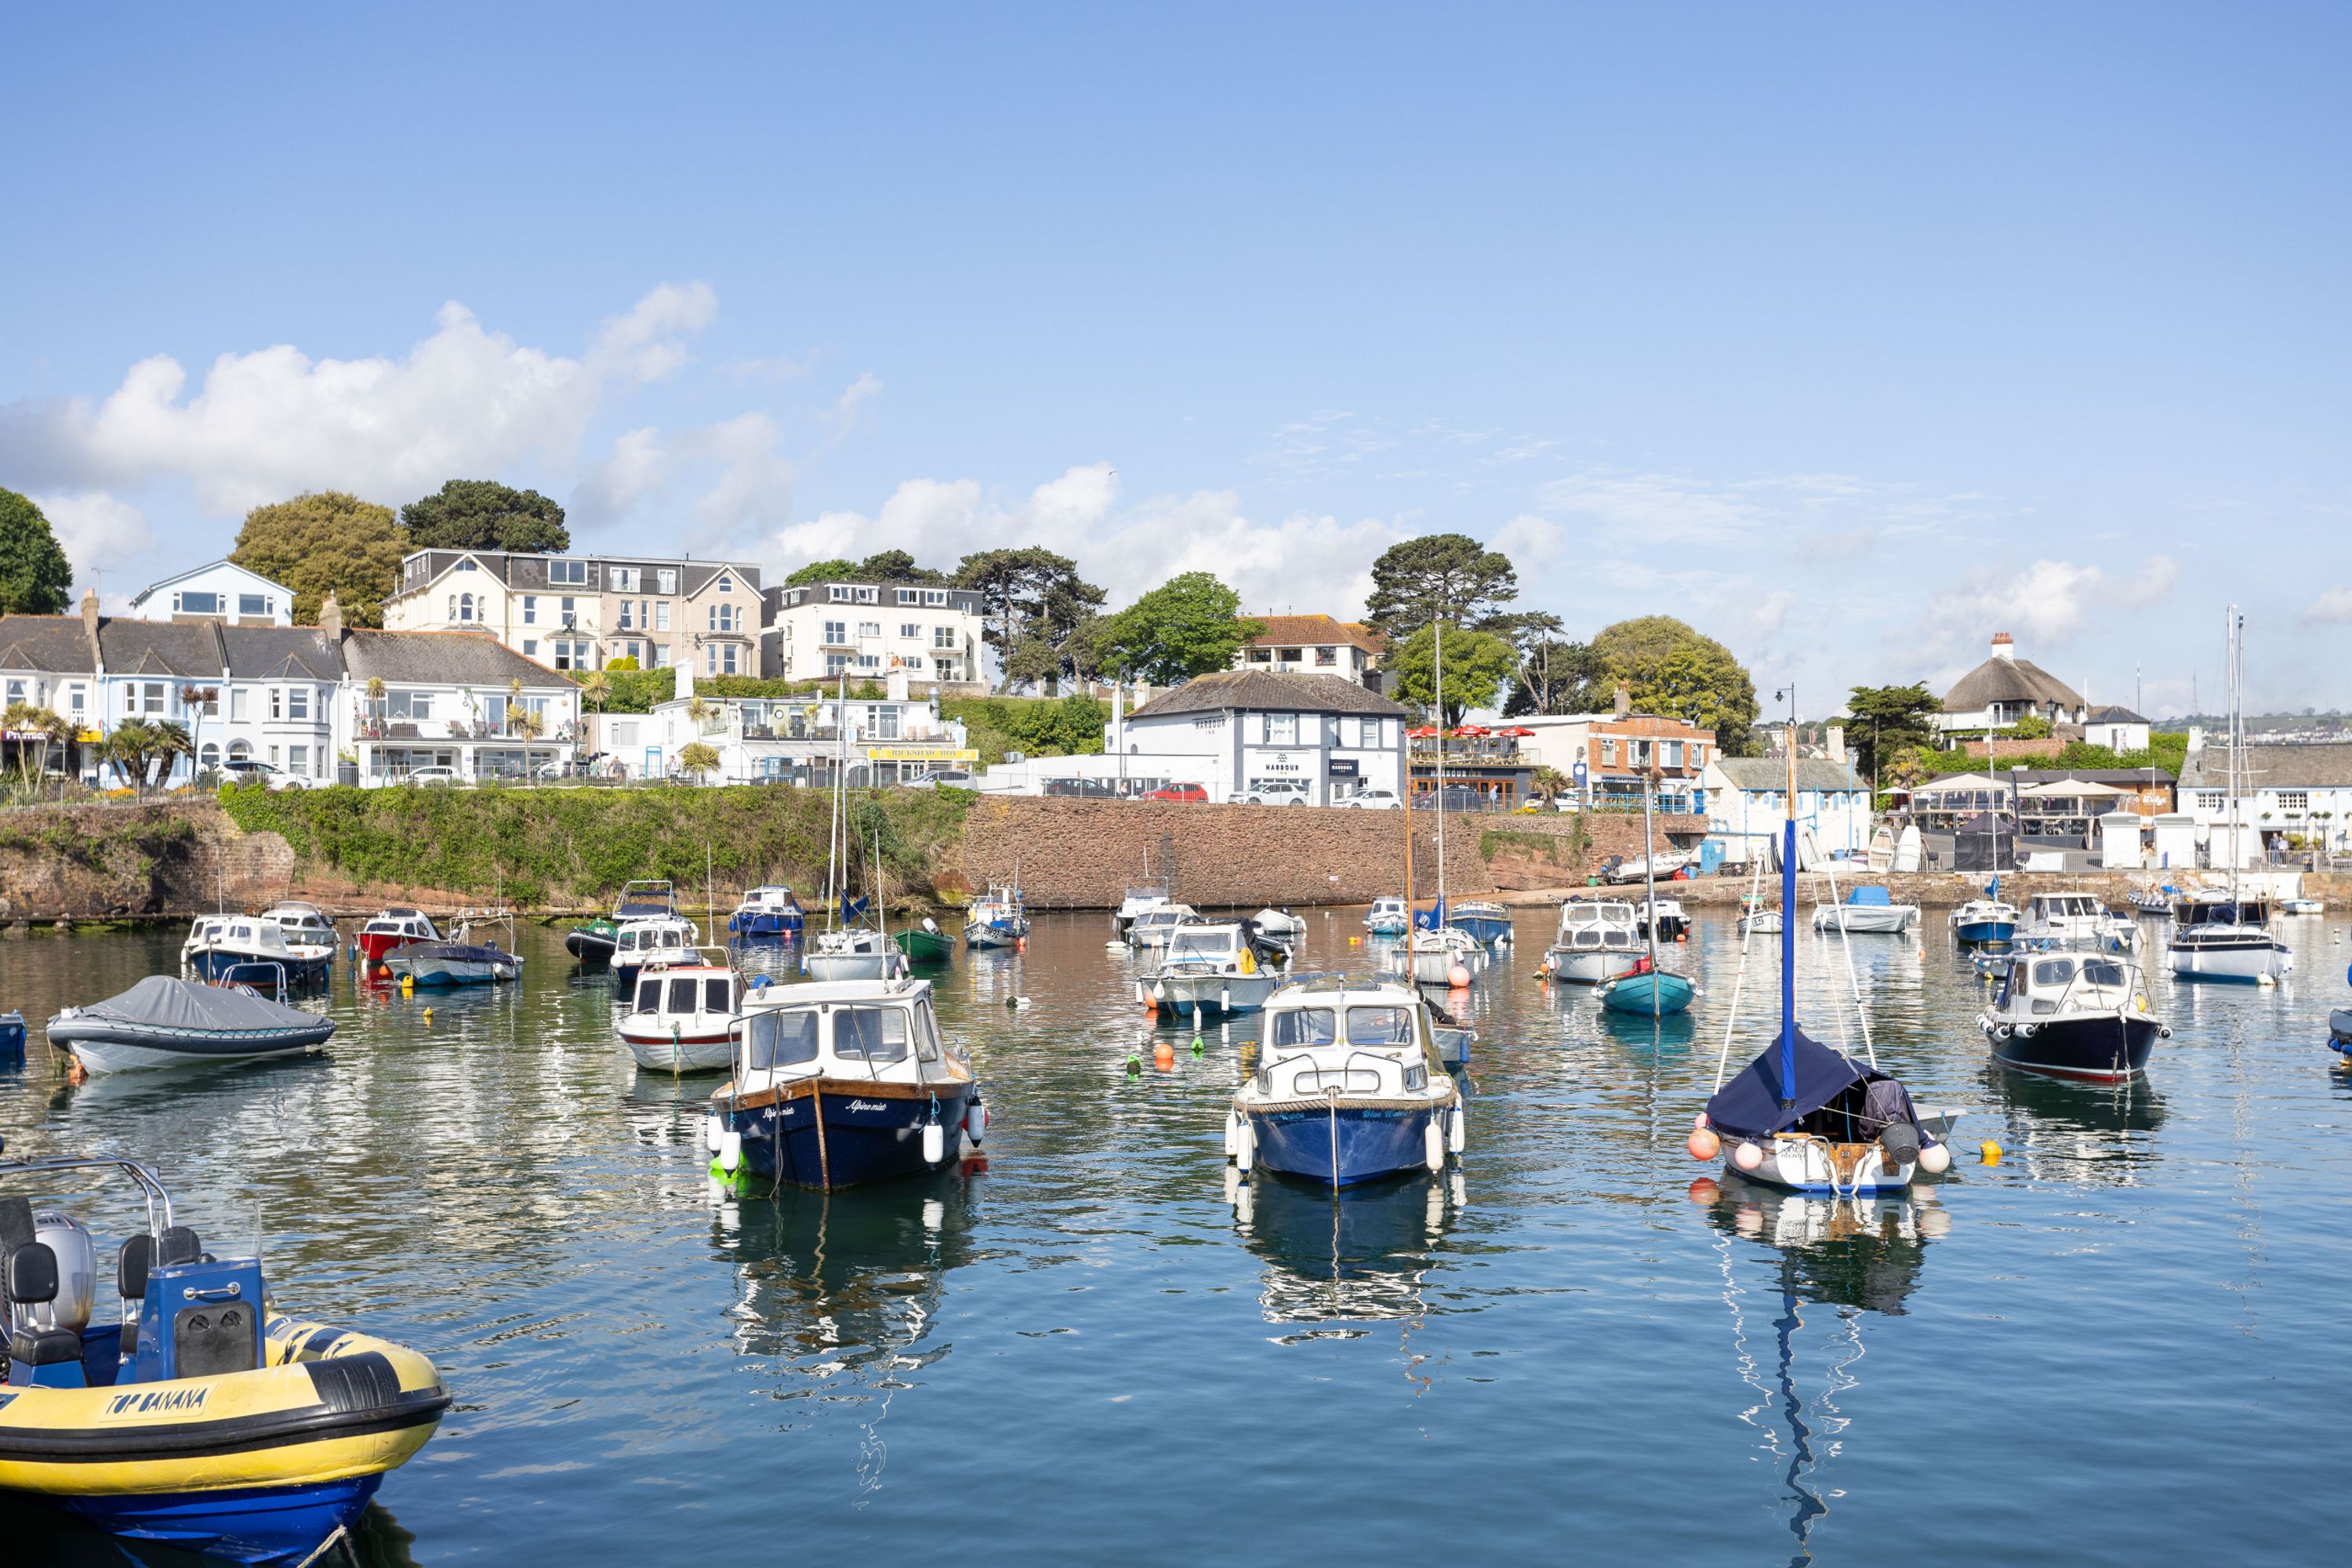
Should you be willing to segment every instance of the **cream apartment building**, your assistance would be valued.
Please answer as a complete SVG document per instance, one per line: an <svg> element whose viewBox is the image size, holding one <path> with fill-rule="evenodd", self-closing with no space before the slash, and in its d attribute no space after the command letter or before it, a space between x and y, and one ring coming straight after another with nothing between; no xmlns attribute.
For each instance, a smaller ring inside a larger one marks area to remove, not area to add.
<svg viewBox="0 0 2352 1568"><path fill-rule="evenodd" d="M414 552L402 562L399 587L384 603L386 629L488 632L510 649L560 669L599 669L626 657L646 669L688 663L698 675L760 675L763 602L758 566L718 561L540 554L437 549Z"/></svg>
<svg viewBox="0 0 2352 1568"><path fill-rule="evenodd" d="M898 669L915 680L950 683L981 681L982 595L968 589L919 584L830 582L771 588L768 593L767 675L801 680L842 675L880 679Z"/></svg>

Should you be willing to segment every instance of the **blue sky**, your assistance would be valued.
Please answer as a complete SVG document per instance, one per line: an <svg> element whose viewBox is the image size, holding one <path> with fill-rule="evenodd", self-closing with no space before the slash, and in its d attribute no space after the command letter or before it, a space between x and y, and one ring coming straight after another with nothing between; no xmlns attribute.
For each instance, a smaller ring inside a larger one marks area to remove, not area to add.
<svg viewBox="0 0 2352 1568"><path fill-rule="evenodd" d="M397 505L458 474L533 485L567 502L585 549L674 548L778 563L899 545L945 565L966 550L1033 540L1062 548L1119 598L1195 566L1220 571L1255 608L1357 610L1370 559L1397 537L1458 529L1511 551L1526 592L1581 634L1635 613L1680 614L1822 711L1853 682L1950 679L1999 631L2093 697L2170 711L2216 689L2224 603L2247 608L2252 704L2352 706L2352 314L2345 288L2352 195L2352 11L2317 6L1629 7L596 8L572 6L113 13L16 7L0 25L12 95L0 294L0 483L37 495L110 595L224 551L247 505L330 485Z"/></svg>

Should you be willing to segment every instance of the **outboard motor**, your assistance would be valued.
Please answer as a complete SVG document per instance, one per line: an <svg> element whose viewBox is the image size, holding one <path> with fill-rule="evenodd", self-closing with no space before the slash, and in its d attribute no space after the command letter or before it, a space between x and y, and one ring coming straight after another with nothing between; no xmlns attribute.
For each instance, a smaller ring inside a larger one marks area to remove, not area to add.
<svg viewBox="0 0 2352 1568"><path fill-rule="evenodd" d="M98 1251L90 1232L70 1215L47 1211L35 1216L35 1240L49 1247L56 1259L58 1280L57 1294L47 1305L47 1326L68 1331L78 1335L90 1323L95 1309L98 1274Z"/></svg>

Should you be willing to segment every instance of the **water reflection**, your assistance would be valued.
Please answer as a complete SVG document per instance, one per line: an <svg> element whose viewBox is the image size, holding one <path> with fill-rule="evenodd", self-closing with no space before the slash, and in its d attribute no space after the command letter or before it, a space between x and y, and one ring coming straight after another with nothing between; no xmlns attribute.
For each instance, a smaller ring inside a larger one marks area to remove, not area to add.
<svg viewBox="0 0 2352 1568"><path fill-rule="evenodd" d="M793 1188L758 1198L722 1198L716 1206L709 1231L712 1247L734 1270L736 1285L730 1337L739 1353L768 1363L776 1374L765 1391L786 1406L780 1428L807 1426L847 1408L861 1426L856 1489L861 1504L881 1483L888 1452L883 1431L894 1394L915 1384L951 1347L938 1332L946 1275L971 1259L978 1184L969 1177L950 1175L831 1193Z"/></svg>
<svg viewBox="0 0 2352 1568"><path fill-rule="evenodd" d="M2006 1157L2014 1158L2033 1178L2136 1186L2152 1171L2159 1157L2152 1136L2166 1121L2166 1098L2144 1080L2110 1086L2072 1083L2011 1070L1989 1061L1983 1073L1990 1105L2009 1111Z"/></svg>
<svg viewBox="0 0 2352 1568"><path fill-rule="evenodd" d="M1444 1181L1420 1175L1338 1194L1264 1173L1244 1182L1229 1170L1225 1180L1237 1229L1250 1251L1266 1264L1259 1300L1268 1323L1325 1324L1418 1319L1427 1310L1422 1289L1457 1203L1462 1176L1457 1168ZM1299 1337L1354 1337L1361 1331L1342 1330Z"/></svg>
<svg viewBox="0 0 2352 1568"><path fill-rule="evenodd" d="M1821 1469L1842 1452L1853 1422L1840 1402L1859 1385L1866 1313L1902 1316L1920 1280L1928 1242L1949 1232L1950 1218L1934 1188L1916 1185L1902 1198L1856 1202L1790 1194L1729 1177L1694 1181L1689 1191L1717 1233L1717 1250L1740 1378L1756 1397L1738 1414L1757 1433L1759 1447L1780 1462L1795 1565L1812 1562L1811 1534L1838 1491L1822 1484ZM1828 1309L1808 1344L1805 1310ZM1763 1243L1761 1259L1740 1242Z"/></svg>

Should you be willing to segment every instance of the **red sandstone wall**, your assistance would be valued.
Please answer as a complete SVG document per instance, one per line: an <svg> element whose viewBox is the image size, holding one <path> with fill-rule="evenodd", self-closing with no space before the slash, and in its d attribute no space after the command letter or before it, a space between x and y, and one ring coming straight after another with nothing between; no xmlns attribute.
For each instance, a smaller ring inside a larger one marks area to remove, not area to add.
<svg viewBox="0 0 2352 1568"><path fill-rule="evenodd" d="M1163 846L1171 854L1176 896L1196 906L1221 908L1361 902L1403 890L1403 814L1286 805L1226 805L992 796L975 802L966 821L962 855L964 879L974 889L1017 875L1033 908L1108 909L1117 907L1126 888L1163 868ZM1479 852L1480 817L1450 816L1444 832L1448 890L1458 897L1495 891ZM1432 814L1413 813L1415 898L1433 898L1437 870L1437 824Z"/></svg>

